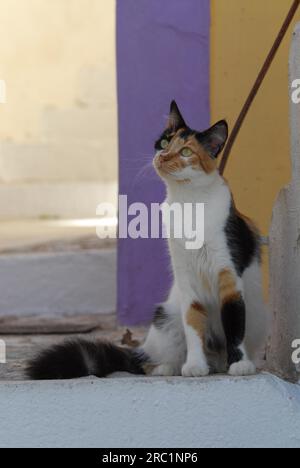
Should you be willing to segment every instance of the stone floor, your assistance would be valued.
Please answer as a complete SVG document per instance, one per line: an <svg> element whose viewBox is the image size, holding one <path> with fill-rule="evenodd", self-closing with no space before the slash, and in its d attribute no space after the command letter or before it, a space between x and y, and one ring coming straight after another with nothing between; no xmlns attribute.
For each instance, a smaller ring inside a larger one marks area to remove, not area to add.
<svg viewBox="0 0 300 468"><path fill-rule="evenodd" d="M26 362L40 350L53 344L79 336L86 338L106 339L118 344L122 342L126 329L117 326L115 315L96 315L49 317L28 316L22 317L16 317L9 314L4 317L0 317L0 340L5 341L7 364L0 364L0 381L19 381L25 379L24 371ZM113 239L101 240L96 236L96 228L93 224L85 223L81 226L75 223L51 220L32 221L0 223L0 255L16 254L74 252L115 248L117 242ZM144 329L138 328L133 331L134 336L133 340L143 340Z"/></svg>
<svg viewBox="0 0 300 468"><path fill-rule="evenodd" d="M35 334L22 334L22 328L19 328L19 334L9 334L9 320L6 324L6 334L1 334L0 339L6 343L6 348L7 364L0 364L0 381L20 381L26 379L24 371L27 361L34 356L39 350L57 343L80 336L86 339L102 339L111 341L117 344L136 345L144 339L146 329L142 327L131 329L132 335L127 332L126 328L117 326L116 319L114 315L109 316L94 317L66 317L59 320L49 319L44 324L44 330L40 320L34 323L35 318L27 318L24 322L24 331L30 329L34 332L34 325L37 331ZM78 333L65 333L66 325L74 330L78 329ZM15 330L15 324L11 323L12 330Z"/></svg>

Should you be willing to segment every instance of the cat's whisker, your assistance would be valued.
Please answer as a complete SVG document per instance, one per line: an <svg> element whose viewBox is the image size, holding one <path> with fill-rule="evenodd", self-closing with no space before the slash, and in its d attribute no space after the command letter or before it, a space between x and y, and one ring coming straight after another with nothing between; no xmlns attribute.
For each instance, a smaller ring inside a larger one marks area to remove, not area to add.
<svg viewBox="0 0 300 468"><path fill-rule="evenodd" d="M153 167L152 163L153 162L149 163L142 167L138 173L136 175L135 179L138 179L145 175L146 172L152 170L150 171L154 170Z"/></svg>

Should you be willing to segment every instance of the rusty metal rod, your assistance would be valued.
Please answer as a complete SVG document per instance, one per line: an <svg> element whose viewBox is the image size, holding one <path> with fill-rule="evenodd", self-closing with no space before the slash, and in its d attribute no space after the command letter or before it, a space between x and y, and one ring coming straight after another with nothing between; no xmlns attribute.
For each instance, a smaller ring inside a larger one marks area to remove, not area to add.
<svg viewBox="0 0 300 468"><path fill-rule="evenodd" d="M221 174L223 175L232 149L237 137L246 117L251 106L259 90L270 67L283 40L300 4L300 0L294 0L290 10L274 43L261 70L237 120L229 138L228 142L225 149L219 169Z"/></svg>

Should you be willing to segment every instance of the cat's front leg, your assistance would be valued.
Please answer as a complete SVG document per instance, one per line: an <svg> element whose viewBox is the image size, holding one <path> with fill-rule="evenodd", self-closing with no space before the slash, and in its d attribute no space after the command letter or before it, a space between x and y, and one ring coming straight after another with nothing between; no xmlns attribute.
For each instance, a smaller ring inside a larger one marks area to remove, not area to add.
<svg viewBox="0 0 300 468"><path fill-rule="evenodd" d="M227 347L229 374L233 376L242 376L255 374L256 370L255 366L248 358L244 345L246 326L246 308L242 290L242 282L231 269L223 269L219 275L219 292L221 308L222 321L227 343Z"/></svg>
<svg viewBox="0 0 300 468"><path fill-rule="evenodd" d="M206 329L207 329L208 315L206 310L201 303L197 301L185 300L182 306L183 318L187 347L187 359L182 369L182 376L187 377L200 377L207 376L210 371L204 351L204 344Z"/></svg>

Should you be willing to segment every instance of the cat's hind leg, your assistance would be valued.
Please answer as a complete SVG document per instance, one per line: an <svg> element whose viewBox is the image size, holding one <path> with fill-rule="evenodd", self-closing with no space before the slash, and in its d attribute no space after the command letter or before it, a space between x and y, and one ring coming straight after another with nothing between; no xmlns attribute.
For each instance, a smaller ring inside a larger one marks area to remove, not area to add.
<svg viewBox="0 0 300 468"><path fill-rule="evenodd" d="M246 308L242 290L242 281L238 278L234 272L229 269L223 269L219 275L219 291L221 306L222 321L227 343L227 348L229 371L229 375L236 376L241 376L252 375L256 373L256 367L249 358L245 346L246 322Z"/></svg>

